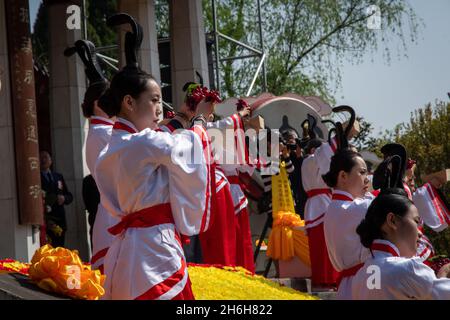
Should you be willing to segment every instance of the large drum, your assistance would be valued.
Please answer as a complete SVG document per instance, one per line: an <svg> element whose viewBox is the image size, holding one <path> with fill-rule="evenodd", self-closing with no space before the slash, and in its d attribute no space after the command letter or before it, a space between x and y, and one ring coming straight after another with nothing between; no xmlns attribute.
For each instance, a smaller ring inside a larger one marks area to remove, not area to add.
<svg viewBox="0 0 450 320"><path fill-rule="evenodd" d="M252 107L252 116L261 115L265 121L265 125L271 129L283 129L287 127L293 127L298 133L301 139L303 131L301 127L301 123L308 118L308 114L315 118L317 125L316 132L317 136L327 140L328 130L326 126L321 123L321 118L332 114L332 107L317 97L303 97L295 94L289 93L282 96L275 96L269 93L264 93L256 97L252 97L242 98ZM237 98L229 98L216 106L215 113L222 117L230 116L236 112L236 108ZM263 183L259 174L255 172L252 176L253 180L257 182L259 186L263 187ZM259 192L250 192L246 194L252 198L259 198ZM249 185L249 191L251 183L243 183Z"/></svg>
<svg viewBox="0 0 450 320"><path fill-rule="evenodd" d="M328 133L328 129L321 121L323 116L328 116L331 112L331 107L327 104L317 97L304 97L293 94L288 94L278 97L265 93L257 97L243 98L251 105L252 111L252 116L261 115L264 119L265 125L271 129L283 129L289 127L294 128L298 133L301 139L302 133L301 123L310 115L315 118L317 123L316 132L317 136L326 140ZM216 114L225 117L230 115L236 112L236 98L229 98L222 103L216 106Z"/></svg>

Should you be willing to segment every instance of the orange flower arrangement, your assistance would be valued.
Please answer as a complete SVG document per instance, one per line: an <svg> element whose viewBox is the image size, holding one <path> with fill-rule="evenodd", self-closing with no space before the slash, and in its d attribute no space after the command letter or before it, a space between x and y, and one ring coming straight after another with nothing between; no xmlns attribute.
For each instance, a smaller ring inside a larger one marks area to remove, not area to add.
<svg viewBox="0 0 450 320"><path fill-rule="evenodd" d="M36 283L40 288L77 299L96 300L104 294L104 290L103 286L105 278L98 270L91 270L90 265L83 264L76 250L70 250L60 247L54 248L50 245L45 245L36 251L32 259L29 271L30 279Z"/></svg>

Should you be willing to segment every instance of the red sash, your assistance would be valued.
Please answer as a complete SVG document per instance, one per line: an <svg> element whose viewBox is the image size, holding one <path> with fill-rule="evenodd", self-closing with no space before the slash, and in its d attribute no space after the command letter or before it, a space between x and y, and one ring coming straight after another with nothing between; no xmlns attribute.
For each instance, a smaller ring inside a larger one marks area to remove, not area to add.
<svg viewBox="0 0 450 320"><path fill-rule="evenodd" d="M228 180L230 184L239 184L240 186L240 180L238 176L227 176L227 180Z"/></svg>
<svg viewBox="0 0 450 320"><path fill-rule="evenodd" d="M362 263L349 268L344 270L340 272L337 280L337 283L338 289L343 278L354 276L364 265L363 263Z"/></svg>
<svg viewBox="0 0 450 320"><path fill-rule="evenodd" d="M163 224L169 223L174 224L174 220L172 214L171 208L169 203L164 204L156 205L124 216L120 222L107 230L113 235L117 235L129 228L146 228L158 225Z"/></svg>

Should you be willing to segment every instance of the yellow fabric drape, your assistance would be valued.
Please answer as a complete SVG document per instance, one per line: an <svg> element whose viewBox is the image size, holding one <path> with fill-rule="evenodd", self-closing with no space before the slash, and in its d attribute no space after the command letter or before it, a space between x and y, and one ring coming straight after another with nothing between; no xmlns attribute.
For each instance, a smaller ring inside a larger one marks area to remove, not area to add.
<svg viewBox="0 0 450 320"><path fill-rule="evenodd" d="M310 266L309 248L308 239L304 232L297 227L304 227L305 223L295 212L293 199L287 173L285 167L285 161L280 164L280 174L272 176L272 201L273 223L272 230L269 239L267 255L275 260L289 260L296 256L304 263L308 266Z"/></svg>

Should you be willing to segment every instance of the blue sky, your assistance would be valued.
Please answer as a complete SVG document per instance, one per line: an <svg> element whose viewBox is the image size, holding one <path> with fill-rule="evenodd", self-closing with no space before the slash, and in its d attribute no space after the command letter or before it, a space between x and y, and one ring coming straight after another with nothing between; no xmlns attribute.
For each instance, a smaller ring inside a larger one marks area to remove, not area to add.
<svg viewBox="0 0 450 320"><path fill-rule="evenodd" d="M420 31L417 45L410 45L407 52L408 58L397 59L394 54L390 66L381 58L381 54L376 54L372 63L369 54L363 63L359 65L344 64L342 78L342 89L338 91L337 97L338 103L351 105L369 121L373 123L375 128L375 135L381 129L390 129L399 123L409 121L410 112L438 99L439 100L449 101L447 94L450 90L450 0L410 0L409 2L425 25Z"/></svg>
<svg viewBox="0 0 450 320"><path fill-rule="evenodd" d="M31 27L33 27L36 17L39 6L42 1L43 0L29 0L30 16L30 21Z"/></svg>
<svg viewBox="0 0 450 320"><path fill-rule="evenodd" d="M348 104L355 107L356 111L373 124L375 128L375 134L383 129L392 129L396 124L408 121L410 112L436 100L448 101L447 92L450 92L450 0L409 0L419 18L421 18L424 24L420 31L417 44L410 45L407 53L408 57L397 58L394 53L390 66L382 59L381 54L374 53L373 58L369 53L363 64L355 65L346 62L342 68L342 85L336 95L338 104ZM30 0L30 12L32 25L41 0Z"/></svg>

